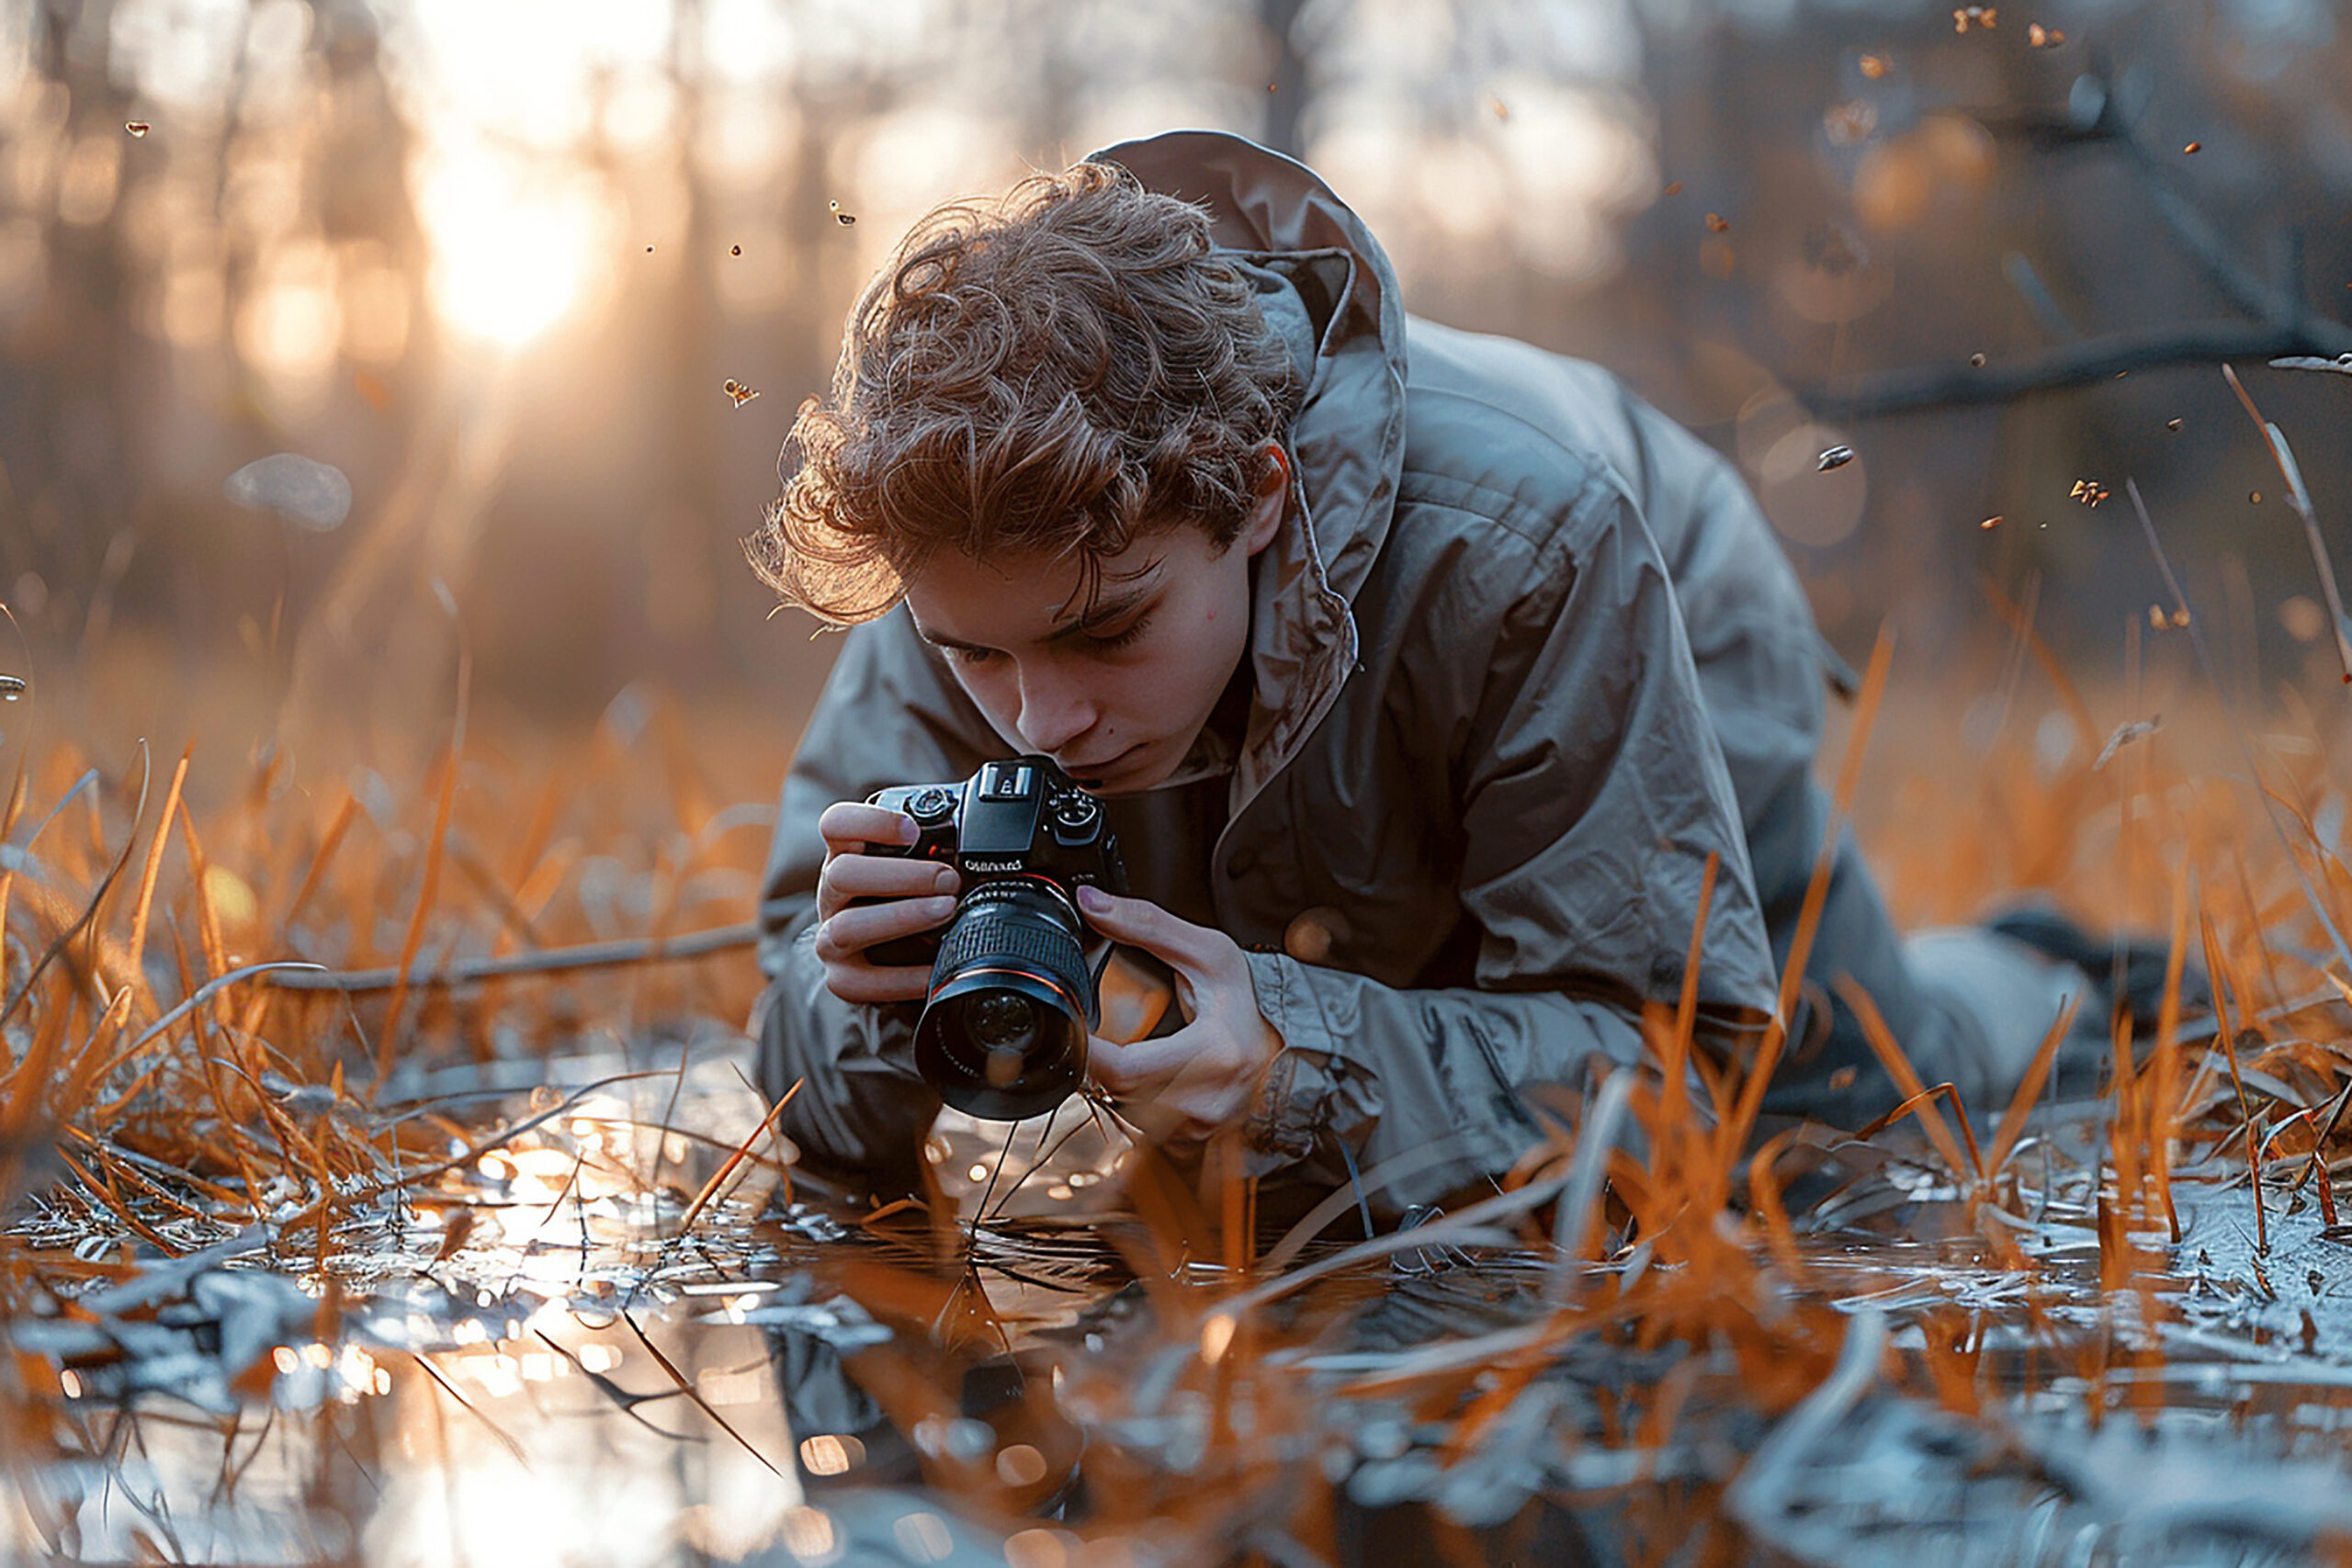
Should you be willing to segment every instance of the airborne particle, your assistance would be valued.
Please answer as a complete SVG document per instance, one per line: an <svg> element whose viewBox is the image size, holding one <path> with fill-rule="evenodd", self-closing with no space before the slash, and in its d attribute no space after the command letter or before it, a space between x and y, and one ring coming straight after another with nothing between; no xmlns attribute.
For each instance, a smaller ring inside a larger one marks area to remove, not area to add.
<svg viewBox="0 0 2352 1568"><path fill-rule="evenodd" d="M1877 80L1885 76L1889 69L1889 62L1885 58L1873 54L1865 54L1860 57L1859 65L1863 75L1870 80Z"/></svg>
<svg viewBox="0 0 2352 1568"><path fill-rule="evenodd" d="M2000 513L1986 518L1980 523L1980 530L1991 530L2003 524L2004 518Z"/></svg>
<svg viewBox="0 0 2352 1568"><path fill-rule="evenodd" d="M2041 23L2031 23L2029 27L2029 42L2033 49L2057 48L2066 41L2066 36L2063 30L2044 28Z"/></svg>
<svg viewBox="0 0 2352 1568"><path fill-rule="evenodd" d="M1505 101L1498 96L1494 96L1489 99L1489 107L1495 118L1499 121L1508 122L1510 117L1510 110Z"/></svg>
<svg viewBox="0 0 2352 1568"><path fill-rule="evenodd" d="M296 454L281 453L244 465L226 479L222 493L232 502L250 509L269 511L300 525L324 533L340 525L350 513L354 495L348 479L336 468Z"/></svg>
<svg viewBox="0 0 2352 1568"><path fill-rule="evenodd" d="M2183 151L2185 154L2197 154L2201 149L2201 141L2192 141L2186 144Z"/></svg>
<svg viewBox="0 0 2352 1568"><path fill-rule="evenodd" d="M1987 362L1987 357L1983 352L1977 352L1970 355L1968 362L1972 367L1980 368L1984 367Z"/></svg>
<svg viewBox="0 0 2352 1568"><path fill-rule="evenodd" d="M2191 616L2189 611L2185 607L2177 608L2171 615L2171 625L2177 628L2185 628L2190 624Z"/></svg>
<svg viewBox="0 0 2352 1568"><path fill-rule="evenodd" d="M1829 141L1836 146L1854 146L1867 140L1876 130L1879 112L1868 100L1857 99L1831 106L1824 114L1825 132Z"/></svg>
<svg viewBox="0 0 2352 1568"><path fill-rule="evenodd" d="M1670 197L1681 194L1683 187L1682 182L1677 180L1668 183L1664 188L1664 195Z"/></svg>
<svg viewBox="0 0 2352 1568"><path fill-rule="evenodd" d="M741 244L735 244L730 247L730 255L740 257L742 254L742 250Z"/></svg>
<svg viewBox="0 0 2352 1568"><path fill-rule="evenodd" d="M2182 418L2176 417L2167 421L2165 426L2168 431L2178 432L2183 428L2184 422Z"/></svg>
<svg viewBox="0 0 2352 1568"><path fill-rule="evenodd" d="M1705 215L1705 225L1710 232L1721 234L1731 227L1730 221L1717 213L1711 211Z"/></svg>
<svg viewBox="0 0 2352 1568"><path fill-rule="evenodd" d="M2249 492L2249 502L2253 504L2260 504L2262 501L2262 493L2258 490Z"/></svg>
<svg viewBox="0 0 2352 1568"><path fill-rule="evenodd" d="M2077 479L2070 491L2070 497L2086 507L2095 508L2109 497L2110 492L2095 480Z"/></svg>
<svg viewBox="0 0 2352 1568"><path fill-rule="evenodd" d="M722 390L731 400L734 406L739 408L749 401L760 396L760 392L746 384L729 378L724 383Z"/></svg>
<svg viewBox="0 0 2352 1568"><path fill-rule="evenodd" d="M17 702L29 689L29 683L21 677L10 674L0 674L0 701Z"/></svg>
<svg viewBox="0 0 2352 1568"><path fill-rule="evenodd" d="M1855 455L1850 446L1839 445L1824 449L1818 456L1816 472L1826 472L1844 466L1854 460Z"/></svg>
<svg viewBox="0 0 2352 1568"><path fill-rule="evenodd" d="M842 210L838 200L831 200L828 206L838 224L844 227L854 225L857 220L854 215Z"/></svg>
<svg viewBox="0 0 2352 1568"><path fill-rule="evenodd" d="M148 135L152 128L149 122L135 120L126 122L125 128L128 133L134 138L143 138Z"/></svg>

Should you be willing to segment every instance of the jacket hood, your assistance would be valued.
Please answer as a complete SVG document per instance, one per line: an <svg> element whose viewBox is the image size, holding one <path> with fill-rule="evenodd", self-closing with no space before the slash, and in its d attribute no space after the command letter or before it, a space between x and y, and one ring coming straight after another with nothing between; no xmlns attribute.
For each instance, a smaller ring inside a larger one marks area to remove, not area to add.
<svg viewBox="0 0 2352 1568"><path fill-rule="evenodd" d="M1213 241L1249 266L1270 327L1289 344L1306 391L1289 434L1295 470L1293 502L1279 535L1256 563L1251 641L1256 699L1235 771L1233 801L1237 807L1287 761L1329 709L1358 656L1357 631L1348 604L1369 574L1390 526L1405 447L1405 315L1393 269L1369 230L1319 177L1297 162L1236 135L1186 130L1112 146L1093 157L1128 168L1146 187L1202 205L1210 215Z"/></svg>

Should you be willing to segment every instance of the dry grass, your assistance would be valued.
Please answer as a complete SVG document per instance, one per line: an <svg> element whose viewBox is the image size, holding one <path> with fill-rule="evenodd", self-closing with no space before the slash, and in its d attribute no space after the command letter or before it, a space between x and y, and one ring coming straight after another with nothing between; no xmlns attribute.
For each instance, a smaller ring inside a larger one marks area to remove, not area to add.
<svg viewBox="0 0 2352 1568"><path fill-rule="evenodd" d="M1771 1058L1724 1065L1691 1053L1692 998L1649 1020L1650 1063L1559 1093L1556 1136L1529 1152L1495 1195L1417 1232L1349 1247L1261 1227L1250 1183L1215 1175L1201 1193L1136 1152L1118 1219L1099 1231L1146 1288L1148 1325L1113 1359L1071 1357L1062 1399L1027 1401L1019 1418L1057 1476L1075 1426L1089 1436L1090 1539L1181 1541L1184 1554L1272 1558L1266 1523L1325 1553L1344 1508L1318 1461L1351 1413L1393 1410L1433 1432L1438 1473L1467 1476L1529 1438L1526 1421L1568 1366L1623 1364L1577 1444L1628 1457L1627 1549L1644 1559L1729 1550L1759 1523L1720 1467L1667 1474L1685 1429L1736 1408L1770 1425L1823 1394L1852 1334L1854 1282L1837 1273L1836 1238L1933 1239L1939 1261L2026 1282L2021 1324L2046 1351L2020 1375L2013 1345L1951 1308L1917 1307L1918 1337L1876 1353L1884 1387L1962 1418L2075 1379L2093 1421L2117 1403L2162 1404L2160 1340L2052 1330L2035 1290L2136 1304L2140 1323L2177 1320L2184 1213L2220 1202L2258 1232L2251 1271L2263 1279L2276 1217L2314 1204L2333 1227L2352 1078L2352 970L2330 932L2352 928L2352 875L2340 857L2347 739L2335 709L2284 704L2257 724L2168 680L2162 727L2101 750L2152 705L2138 645L2124 690L2077 694L2020 639L2007 732L1973 756L1947 720L1968 698L1890 676L1883 646L1849 722L1838 784L1911 918L1961 918L2020 889L2052 890L2094 927L2125 926L2169 945L2166 1000L2149 1050L2119 1038L2108 1114L2052 1176L2054 1140L2029 1117L2039 1073L1993 1127L1975 1127L1879 1027L1872 1042L1907 1098L1860 1141L1802 1128L1752 1135ZM434 1065L526 1063L559 1054L741 1022L756 985L748 953L345 995L272 988L259 965L286 961L406 972L619 937L668 935L747 920L767 827L763 807L782 754L711 757L689 716L658 709L628 738L615 728L517 761L478 730L405 769L179 758L99 757L57 741L20 768L0 829L7 1053L0 1078L0 1193L45 1220L0 1238L0 1310L74 1314L77 1293L252 1229L276 1269L324 1286L402 1213L447 1213L438 1248L405 1265L428 1277L467 1244L468 1188L490 1149L577 1148L559 1101L500 1122L453 1105L395 1117ZM805 1259L901 1335L856 1359L856 1374L904 1432L954 1418L954 1382L973 1359L1024 1338L1020 1312L1001 1306L1004 1235L961 1231L933 1214L870 1217L866 1230L912 1253L854 1247ZM1331 1335L1387 1279L1390 1258L1459 1247L1521 1285L1518 1310L1373 1359L1330 1360ZM675 1156L604 1171L662 1199L661 1234L745 1223L743 1175L776 1176L764 1124L697 1130L661 1111L650 1133ZM1008 1531L1051 1485L943 1450L923 1459L926 1483ZM57 1364L20 1352L10 1373L6 1416L16 1452L74 1451ZM2097 1274L2080 1288L2031 1246L2077 1215ZM2212 975L2222 1029L2200 1034L2177 1002L2189 964ZM1180 1463L1148 1431L1197 1420L1204 1436ZM2065 755L2025 722L2063 715Z"/></svg>

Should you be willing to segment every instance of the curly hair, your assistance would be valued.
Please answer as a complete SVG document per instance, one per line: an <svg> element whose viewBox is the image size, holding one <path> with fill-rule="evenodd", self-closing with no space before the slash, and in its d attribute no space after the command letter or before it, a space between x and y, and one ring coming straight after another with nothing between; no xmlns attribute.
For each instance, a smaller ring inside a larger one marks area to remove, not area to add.
<svg viewBox="0 0 2352 1568"><path fill-rule="evenodd" d="M1120 165L1085 161L1058 175L1035 175L994 201L956 202L933 210L911 230L851 312L829 400L804 402L779 468L801 457L759 530L742 541L752 569L782 599L841 626L887 613L931 554L944 545L980 558L1001 551L1079 555L1090 601L1107 561L1144 532L1184 523L1203 527L1221 548L1239 535L1266 466L1265 444L1283 435L1302 391L1288 349L1262 319L1250 279L1229 255L1214 251L1206 212L1172 196L1150 192Z"/></svg>

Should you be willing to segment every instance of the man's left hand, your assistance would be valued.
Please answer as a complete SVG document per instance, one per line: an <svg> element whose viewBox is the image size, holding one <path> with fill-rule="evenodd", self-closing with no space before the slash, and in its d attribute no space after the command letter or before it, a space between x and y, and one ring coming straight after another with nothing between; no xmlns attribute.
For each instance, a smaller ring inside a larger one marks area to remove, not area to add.
<svg viewBox="0 0 2352 1568"><path fill-rule="evenodd" d="M1101 934L1148 953L1170 967L1185 1025L1170 1034L1119 1044L1097 1036L1090 1039L1090 1072L1127 1118L1157 1142L1181 1151L1196 1147L1245 1117L1261 1077L1283 1043L1259 1009L1247 956L1238 943L1222 931L1184 921L1147 900L1117 897L1088 886L1080 890L1080 903L1086 917Z"/></svg>

